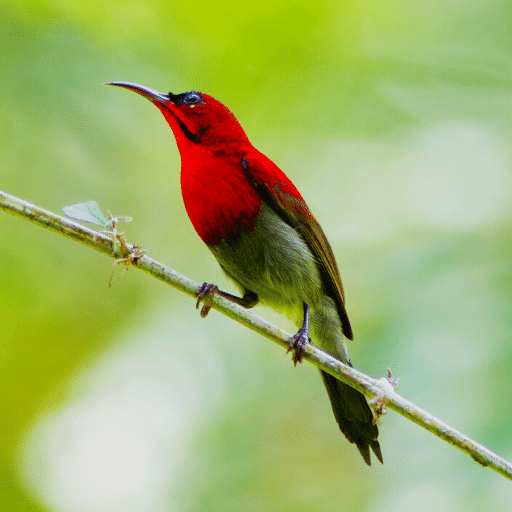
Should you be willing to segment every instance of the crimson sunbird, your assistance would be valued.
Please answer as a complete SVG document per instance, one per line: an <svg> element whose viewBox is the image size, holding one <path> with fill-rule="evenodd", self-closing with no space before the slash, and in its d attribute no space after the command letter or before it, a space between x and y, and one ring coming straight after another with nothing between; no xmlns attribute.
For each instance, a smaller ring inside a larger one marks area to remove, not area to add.
<svg viewBox="0 0 512 512"><path fill-rule="evenodd" d="M230 110L211 96L195 91L178 94L163 94L141 85L122 82L109 83L131 90L146 98L159 108L173 131L181 157L181 189L186 210L195 230L211 251L225 273L241 291L241 298L219 290L217 286L204 283L198 296L198 305L203 300L202 317L209 313L208 299L214 292L248 309L260 302L288 316L300 328L290 343L293 363L300 362L306 345L310 341L346 364L351 365L345 340L354 338L346 310L343 286L333 252L322 229L293 183L272 161L252 146L239 122ZM363 394L321 370L321 375L329 396L333 411L340 429L349 441L356 444L365 462L371 466L370 447L381 463L382 456L372 412Z"/></svg>

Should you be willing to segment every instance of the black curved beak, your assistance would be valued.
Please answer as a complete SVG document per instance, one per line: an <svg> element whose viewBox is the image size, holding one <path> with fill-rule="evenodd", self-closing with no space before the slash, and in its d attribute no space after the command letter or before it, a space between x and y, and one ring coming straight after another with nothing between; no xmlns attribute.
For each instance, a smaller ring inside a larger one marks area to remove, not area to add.
<svg viewBox="0 0 512 512"><path fill-rule="evenodd" d="M172 101L169 95L158 92L148 87L136 84L125 82L111 82L103 85L112 85L122 87L137 93L142 96L153 102L165 103L166 102Z"/></svg>

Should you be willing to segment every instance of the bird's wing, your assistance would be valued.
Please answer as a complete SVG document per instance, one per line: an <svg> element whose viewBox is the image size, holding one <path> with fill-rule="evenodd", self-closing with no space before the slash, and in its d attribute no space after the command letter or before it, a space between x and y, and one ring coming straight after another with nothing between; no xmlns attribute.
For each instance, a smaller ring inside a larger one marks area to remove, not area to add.
<svg viewBox="0 0 512 512"><path fill-rule="evenodd" d="M327 295L335 301L345 337L353 340L353 334L344 303L344 293L341 279L334 255L325 235L318 222L312 214L304 200L293 184L281 170L269 159L257 150L253 149L246 153L242 160L243 169L252 186L257 190L260 195L276 212L282 219L298 231L304 239L317 259Z"/></svg>

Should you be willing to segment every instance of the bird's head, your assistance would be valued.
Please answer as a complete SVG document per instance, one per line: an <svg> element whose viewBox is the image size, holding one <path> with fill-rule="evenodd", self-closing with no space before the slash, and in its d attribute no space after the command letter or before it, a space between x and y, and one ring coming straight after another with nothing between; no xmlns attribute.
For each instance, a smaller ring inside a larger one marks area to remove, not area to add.
<svg viewBox="0 0 512 512"><path fill-rule="evenodd" d="M229 142L247 142L247 136L234 115L228 108L211 96L195 91L178 94L168 93L160 93L144 86L123 82L112 82L106 85L119 86L133 91L148 99L159 108L172 128L178 143L187 144L186 140L194 144L211 145Z"/></svg>

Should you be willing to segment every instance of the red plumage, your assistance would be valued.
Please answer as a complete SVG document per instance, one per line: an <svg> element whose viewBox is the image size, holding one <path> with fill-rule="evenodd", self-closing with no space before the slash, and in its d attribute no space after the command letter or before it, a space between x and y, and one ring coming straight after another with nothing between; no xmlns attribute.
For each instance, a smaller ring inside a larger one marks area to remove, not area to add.
<svg viewBox="0 0 512 512"><path fill-rule="evenodd" d="M226 274L238 287L244 296L238 297L218 290L216 286L204 284L197 304L215 292L249 309L260 301L288 315L300 328L290 343L294 363L300 362L305 347L309 340L350 366L351 364L344 338L353 339L352 331L346 311L343 287L333 252L323 231L295 186L275 164L252 146L240 124L230 110L210 96L194 91L181 94L162 94L142 86L125 83L112 83L134 91L150 100L160 109L174 132L181 158L181 187L186 210L197 233L208 246ZM370 448L382 463L377 426L373 424L373 415L363 394L325 373L321 372L339 428L351 443L355 443L367 464L371 465ZM204 317L211 307L207 304L201 312Z"/></svg>
<svg viewBox="0 0 512 512"><path fill-rule="evenodd" d="M235 116L221 103L206 94L201 94L204 103L194 105L193 115L184 115L182 106L169 102L156 104L168 122L174 133L181 156L181 184L183 199L187 213L196 231L203 241L209 245L215 245L221 240L228 240L237 236L242 232L253 231L256 218L260 210L261 200L250 178L272 190L278 185L281 191L303 201L302 197L288 177L269 159L253 147ZM241 163L244 158L255 163L251 177L248 176ZM197 134L197 138L191 140L183 129L184 125L189 134ZM211 126L215 126L214 134L210 133Z"/></svg>

